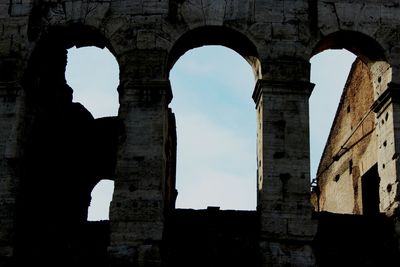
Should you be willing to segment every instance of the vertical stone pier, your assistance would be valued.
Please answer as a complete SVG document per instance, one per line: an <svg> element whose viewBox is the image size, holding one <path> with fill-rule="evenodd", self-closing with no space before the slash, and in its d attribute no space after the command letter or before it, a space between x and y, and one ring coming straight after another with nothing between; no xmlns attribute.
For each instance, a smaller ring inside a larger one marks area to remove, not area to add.
<svg viewBox="0 0 400 267"><path fill-rule="evenodd" d="M378 167L378 171L380 178L380 212L385 213L389 218L398 213L399 203L398 199L399 195L399 187L398 178L396 174L398 167L398 139L395 129L400 127L399 115L400 109L400 85L394 83L390 83L387 88L376 100L373 106L373 110L376 114L377 136Z"/></svg>
<svg viewBox="0 0 400 267"><path fill-rule="evenodd" d="M386 214L386 216L394 219L395 223L395 230L397 234L397 238L400 239L400 217L399 213L400 209L400 204L399 200L400 194L400 187L398 171L400 168L398 158L399 160L399 154L400 136L399 132L400 126L400 84L391 82L387 88L376 100L373 106L373 110L376 114L377 140L378 166L378 171L380 179L379 193L380 203L380 212ZM399 243L399 252L400 250L400 241Z"/></svg>
<svg viewBox="0 0 400 267"><path fill-rule="evenodd" d="M312 219L312 211L310 201L310 163L309 140L309 107L308 100L314 85L309 82L309 62L273 62L270 67L270 73L257 82L253 97L256 105L258 120L257 142L258 168L258 207L261 217L261 226L260 245L262 256L262 266L313 266L316 262L310 245L316 231L316 224Z"/></svg>
<svg viewBox="0 0 400 267"><path fill-rule="evenodd" d="M163 216L164 207L163 200L163 190L166 173L165 169L165 146L168 112L168 105L172 98L171 89L169 81L161 81L147 80L122 82L123 87L120 91L120 106L119 117L124 122L125 134L121 141L117 164L114 195L110 209L111 237L111 244L109 250L112 266L161 266L161 256L160 249L162 238L164 221Z"/></svg>
<svg viewBox="0 0 400 267"><path fill-rule="evenodd" d="M14 248L15 244L15 227L16 205L17 194L19 189L19 176L17 172L20 162L19 139L21 131L21 119L23 107L23 91L16 79L15 64L14 60L0 60L0 266L11 266L13 258L15 254Z"/></svg>

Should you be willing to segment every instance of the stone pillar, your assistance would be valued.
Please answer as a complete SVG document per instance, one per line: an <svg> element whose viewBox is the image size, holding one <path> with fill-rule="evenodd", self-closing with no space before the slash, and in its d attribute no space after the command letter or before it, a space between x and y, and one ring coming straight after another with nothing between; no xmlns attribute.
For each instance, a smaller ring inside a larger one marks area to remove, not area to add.
<svg viewBox="0 0 400 267"><path fill-rule="evenodd" d="M20 161L20 154L19 140L21 128L21 121L23 109L23 91L16 79L17 72L16 69L16 61L8 59L4 60L0 59L0 266L11 266L14 254L15 238L15 227L16 205L16 200L19 189L19 175L17 171Z"/></svg>
<svg viewBox="0 0 400 267"><path fill-rule="evenodd" d="M385 213L389 218L397 214L399 207L400 186L398 182L399 180L399 175L397 174L398 166L398 159L400 136L400 132L396 131L396 129L400 129L400 84L390 83L387 88L374 103L373 110L376 114L377 134L378 171L380 178L380 212Z"/></svg>
<svg viewBox="0 0 400 267"><path fill-rule="evenodd" d="M21 102L22 98L21 94L23 90L14 82L0 82L0 171L0 266L8 266L14 253L13 249L15 238L14 226L15 226L16 199L19 187L19 177L17 171L19 163L18 139L19 121L20 116L19 112L22 108Z"/></svg>
<svg viewBox="0 0 400 267"><path fill-rule="evenodd" d="M171 89L169 81L156 81L129 81L125 83L120 91L120 104L119 117L123 121L125 129L125 135L121 141L117 162L114 194L110 209L111 237L111 243L109 250L111 261L111 266L161 266L160 244L161 245L164 224L163 217L163 189L166 175L165 166L165 143L167 132L168 105L172 98Z"/></svg>
<svg viewBox="0 0 400 267"><path fill-rule="evenodd" d="M397 239L400 240L400 182L400 175L397 170L400 170L399 162L400 148L400 84L396 83L389 83L387 88L376 100L373 106L373 110L376 114L376 124L378 163L378 171L380 178L379 192L380 202L380 212L394 219L395 223L395 231L397 234ZM398 241L399 246L398 250L400 253L400 241Z"/></svg>
<svg viewBox="0 0 400 267"><path fill-rule="evenodd" d="M285 63L285 65L277 64L279 68L284 68L281 75L271 75L270 77L278 77L279 80L266 79L258 81L253 95L256 105L258 120L257 144L258 166L258 207L261 217L261 233L260 245L262 256L263 266L313 266L315 261L310 244L316 232L316 224L312 219L312 209L310 201L310 170L309 125L309 108L308 99L314 85L308 82L308 78L292 80L296 72L295 68L310 67L306 64L298 66ZM287 74L286 78L282 73Z"/></svg>

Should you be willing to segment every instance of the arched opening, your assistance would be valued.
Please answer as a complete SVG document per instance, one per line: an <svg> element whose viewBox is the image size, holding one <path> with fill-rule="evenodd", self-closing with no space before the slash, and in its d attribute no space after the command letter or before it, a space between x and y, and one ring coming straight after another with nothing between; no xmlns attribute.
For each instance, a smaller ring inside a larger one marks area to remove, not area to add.
<svg viewBox="0 0 400 267"><path fill-rule="evenodd" d="M73 255L72 248L86 249L82 240L89 237L81 233L87 225L87 213L93 187L102 179L114 179L117 153L118 138L123 128L117 116L95 119L89 110L83 105L73 101L73 88L66 82L65 75L67 60L67 49L74 46L93 45L99 48L110 47L104 37L94 30L75 25L68 28L49 29L48 34L41 39L31 56L24 76L23 85L25 92L25 139L21 178L21 190L18 201L17 220L20 234L17 238L16 247L20 254L32 262L50 262L62 258L73 260L65 255ZM117 85L113 88L106 88L110 91L117 91ZM104 235L108 235L105 226ZM68 264L74 265L73 261Z"/></svg>
<svg viewBox="0 0 400 267"><path fill-rule="evenodd" d="M377 124L379 114L374 107L381 99L391 79L391 72L390 67L385 61L383 50L378 43L371 38L360 33L343 31L329 35L319 42L313 54L323 52L312 59L312 74L316 87L310 100L312 173L319 184L312 197L316 210L336 213L359 214L369 213L371 209L378 212L379 196L382 186L379 181L382 173L377 167L382 159L378 146L382 133ZM334 112L328 112L328 108L333 107L331 102L336 102L337 108ZM341 73L342 77L341 88L337 75ZM327 141L323 148L322 145L321 135ZM340 52L325 49L337 49L347 49ZM374 204L365 200L373 197ZM322 70L327 71L326 75L317 72ZM331 92L337 92L336 96L332 96ZM321 158L316 157L320 152ZM332 121L332 126L327 127ZM364 208L364 204L370 206ZM345 51L352 51L354 54Z"/></svg>
<svg viewBox="0 0 400 267"><path fill-rule="evenodd" d="M199 264L206 265L211 262L222 262L213 251L224 251L224 255L230 255L223 262L235 265L255 265L259 258L256 250L258 239L252 237L253 230L259 226L259 215L256 211L257 181L256 140L256 117L255 106L252 96L255 85L254 77L259 78L261 71L256 48L248 38L236 31L223 27L203 27L187 32L177 40L171 50L168 58L169 76L172 88L173 97L170 107L167 144L165 153L167 178L165 183L166 219L164 240L169 254L169 265L174 266L184 266L194 258L200 259ZM211 250L207 249L210 240L219 240ZM242 241L233 241L246 239L246 248L237 246ZM207 256L199 258L199 250L203 254L205 247ZM227 234L226 227L228 223L231 230L233 234Z"/></svg>
<svg viewBox="0 0 400 267"><path fill-rule="evenodd" d="M330 132L331 128L340 100L344 88L353 63L356 58L356 56L347 50L343 49L341 50L326 50L312 57L311 61L311 82L315 84L314 89L310 97L310 146L311 168L311 179L315 178L317 174L317 169L326 143Z"/></svg>
<svg viewBox="0 0 400 267"><path fill-rule="evenodd" d="M251 97L255 82L251 67L242 57L233 50L220 46L207 46L190 50L180 57L171 71L170 76L174 97L171 104L172 109L176 116L177 134L177 168L176 175L178 195L176 203L178 208L190 208L201 209L210 206L217 206L223 209L248 210L254 210L256 206L256 120L254 109L254 103Z"/></svg>
<svg viewBox="0 0 400 267"><path fill-rule="evenodd" d="M118 101L118 93L116 89L119 84L119 69L118 64L115 58L107 48L102 49L91 46L92 47L72 48L68 49L66 72L65 74L67 83L73 90L73 102L80 102L88 109L95 118L110 116L117 116L119 104Z"/></svg>
<svg viewBox="0 0 400 267"><path fill-rule="evenodd" d="M255 45L244 35L232 29L218 26L204 26L192 30L182 35L177 41L171 50L169 54L167 65L170 71L181 56L191 49L201 47L207 45L220 45L232 49L242 56L251 66L253 71L254 76L256 79L261 78L261 74L262 72L257 49Z"/></svg>
<svg viewBox="0 0 400 267"><path fill-rule="evenodd" d="M109 129L118 114L119 105L117 88L119 84L119 69L118 64L115 58L107 48L100 49L96 47L91 46L79 48L75 47L68 49L66 71L65 75L67 84L73 89L73 102L81 103L95 118L95 134L98 138L99 144L101 143L107 152L103 153L99 151L103 156L98 158L98 164L104 167L97 168L104 170L96 172L103 178L113 179L114 168L116 159L105 153L113 153L110 151L115 150L116 143L114 138L114 146L109 144L113 138ZM91 199L87 217L87 221L109 220L109 207L113 192L114 182L109 180L101 180L94 188L91 193ZM110 166L105 168L104 166Z"/></svg>
<svg viewBox="0 0 400 267"><path fill-rule="evenodd" d="M351 68L356 56L347 50L327 50L315 56L311 60L311 81L316 85L309 100L310 110L310 146L311 178L314 183L318 180L324 179L317 177L324 175L324 171L318 169L325 156L325 148L330 137L335 117L340 104L341 97L347 81ZM317 205L322 205L319 198ZM335 173L335 180L339 177ZM352 188L347 187L348 191ZM322 207L316 207L317 210Z"/></svg>
<svg viewBox="0 0 400 267"><path fill-rule="evenodd" d="M362 59L366 63L368 62L385 61L386 58L384 54L384 51L378 42L377 42L372 38L364 34L359 32L349 31L339 31L330 34L324 37L315 47L312 53L312 57L313 56L326 50L331 49L345 49L351 52Z"/></svg>
<svg viewBox="0 0 400 267"><path fill-rule="evenodd" d="M171 106L176 118L178 155L177 156L177 206L183 208L204 208L208 206L217 206L223 209L231 209L254 210L256 206L256 116L254 110L254 103L251 97L255 82L253 77L257 79L261 77L261 69L257 49L251 40L239 32L225 27L207 26L194 29L182 35L176 42L170 51L167 63L170 70L170 77L174 97ZM175 185L175 180L166 183ZM240 191L233 192L234 187ZM231 196L222 200L227 195Z"/></svg>
<svg viewBox="0 0 400 267"><path fill-rule="evenodd" d="M109 212L110 202L111 202L114 189L114 181L108 180L102 179L104 180L99 181L93 189L91 193L91 200L90 205L88 211L88 216L87 221L94 221L109 220Z"/></svg>

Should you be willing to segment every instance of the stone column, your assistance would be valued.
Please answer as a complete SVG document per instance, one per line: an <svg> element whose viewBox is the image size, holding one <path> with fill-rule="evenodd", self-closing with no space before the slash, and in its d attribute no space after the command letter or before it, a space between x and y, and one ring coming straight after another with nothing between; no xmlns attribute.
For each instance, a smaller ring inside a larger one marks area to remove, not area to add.
<svg viewBox="0 0 400 267"><path fill-rule="evenodd" d="M160 248L163 231L163 190L166 173L165 168L165 143L167 132L168 105L172 98L171 89L169 81L141 81L129 81L125 83L120 91L120 104L119 117L124 122L125 130L125 135L121 141L117 163L114 194L110 209L111 237L111 244L109 250L113 266L161 266Z"/></svg>
<svg viewBox="0 0 400 267"><path fill-rule="evenodd" d="M397 234L397 239L400 240L400 184L399 182L400 178L398 171L400 168L399 163L400 147L400 84L396 83L389 83L387 88L376 100L373 106L373 110L376 114L376 124L378 163L378 171L380 178L379 192L380 202L380 212L385 214L386 216L394 219L395 225L395 231ZM400 252L400 241L398 249Z"/></svg>
<svg viewBox="0 0 400 267"><path fill-rule="evenodd" d="M16 200L19 188L19 175L17 171L20 161L20 147L19 140L21 129L21 121L23 109L23 91L20 85L16 80L17 71L16 70L16 61L12 60L0 60L0 266L11 266L14 254L15 238L15 227L16 205Z"/></svg>
<svg viewBox="0 0 400 267"><path fill-rule="evenodd" d="M398 214L400 190L398 180L399 175L397 174L398 166L398 160L400 132L395 130L400 128L400 84L390 83L387 88L376 100L373 106L373 110L376 114L377 134L378 172L380 177L380 212L384 213L389 217L393 217L391 216Z"/></svg>
<svg viewBox="0 0 400 267"><path fill-rule="evenodd" d="M14 248L15 234L14 230L16 210L16 199L19 188L19 177L17 171L19 163L18 138L19 122L21 106L22 92L20 86L13 82L0 82L0 171L0 266L8 266L14 253L13 246Z"/></svg>
<svg viewBox="0 0 400 267"><path fill-rule="evenodd" d="M309 67L309 64L300 65L284 63L271 67L283 68L281 75L270 75L271 79L277 76L278 80L266 79L258 81L253 95L256 105L258 119L257 144L258 166L258 207L261 217L261 236L260 245L263 262L263 266L313 266L315 261L310 244L316 232L316 224L312 219L312 211L310 199L309 107L308 100L314 85L309 82L307 75L304 79L295 77L298 72L296 68Z"/></svg>

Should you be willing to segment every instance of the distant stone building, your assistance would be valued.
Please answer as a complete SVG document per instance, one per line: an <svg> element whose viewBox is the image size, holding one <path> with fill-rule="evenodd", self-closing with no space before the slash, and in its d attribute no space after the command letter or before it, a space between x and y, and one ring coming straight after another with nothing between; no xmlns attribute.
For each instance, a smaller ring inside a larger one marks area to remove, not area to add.
<svg viewBox="0 0 400 267"><path fill-rule="evenodd" d="M316 210L350 214L379 214L379 188L380 180L378 169L378 151L383 148L377 146L380 133L380 125L374 110L374 89L370 69L361 59L357 59L353 65L341 98L326 146L317 172L317 176L320 192L316 206ZM385 111L382 122L383 125L389 118L389 111ZM385 206L382 211L389 208ZM383 147L387 147L387 142Z"/></svg>
<svg viewBox="0 0 400 267"><path fill-rule="evenodd" d="M238 0L41 0L8 1L0 0L0 266L317 266L394 266L398 263L399 209L400 190L398 173L400 60L400 7L398 1ZM169 107L173 93L169 80L169 73L174 64L186 51L204 45L220 45L233 49L247 60L252 67L257 81L253 97L257 119L257 212L221 211L213 208L203 211L175 210L175 162L177 141L173 111ZM310 58L324 50L346 48L359 57L345 91L319 171L317 212L313 212L310 200L309 114L308 99L314 86L310 81ZM65 82L66 52L73 46L107 47L117 59L120 70L119 99L119 116L96 119L80 104L72 103L72 89ZM99 179L112 179L116 182L108 222L90 223L86 220L91 191Z"/></svg>
<svg viewBox="0 0 400 267"><path fill-rule="evenodd" d="M343 221L354 222L341 225L350 229L366 227L362 231L367 238L386 240L380 245L390 245L385 248L387 254L397 246L398 240L390 238L391 230L397 222L397 200L392 190L397 187L396 172L397 153L395 147L395 128L391 119L396 112L391 105L391 101L395 101L395 93L388 90L380 95L378 88L389 80L390 66L382 62L379 67L378 72L386 71L387 75L381 76L374 80L375 69L369 67L367 62L358 57L353 65L344 89L319 166L316 180L317 184L311 198L315 211L319 213L328 212L336 214L346 214ZM325 220L332 220L330 227L335 228L335 218L324 219ZM372 238L367 232L370 231L380 234ZM370 260L362 262L362 266L370 264ZM388 263L394 267L397 261ZM347 215L355 215L353 218ZM375 251L369 252L379 254ZM361 262L354 262L355 265Z"/></svg>
<svg viewBox="0 0 400 267"><path fill-rule="evenodd" d="M317 173L319 188L318 200L314 200L316 210L338 213L373 215L384 213L389 217L394 216L397 205L396 198L392 190L397 187L396 174L397 153L395 147L395 128L390 119L397 111L390 106L391 101L395 101L387 89L382 95L378 95L376 88L391 78L387 76L381 76L375 81L373 80L374 72L361 59L357 59L353 66L346 84ZM386 69L390 74L390 66L382 62L379 71Z"/></svg>

